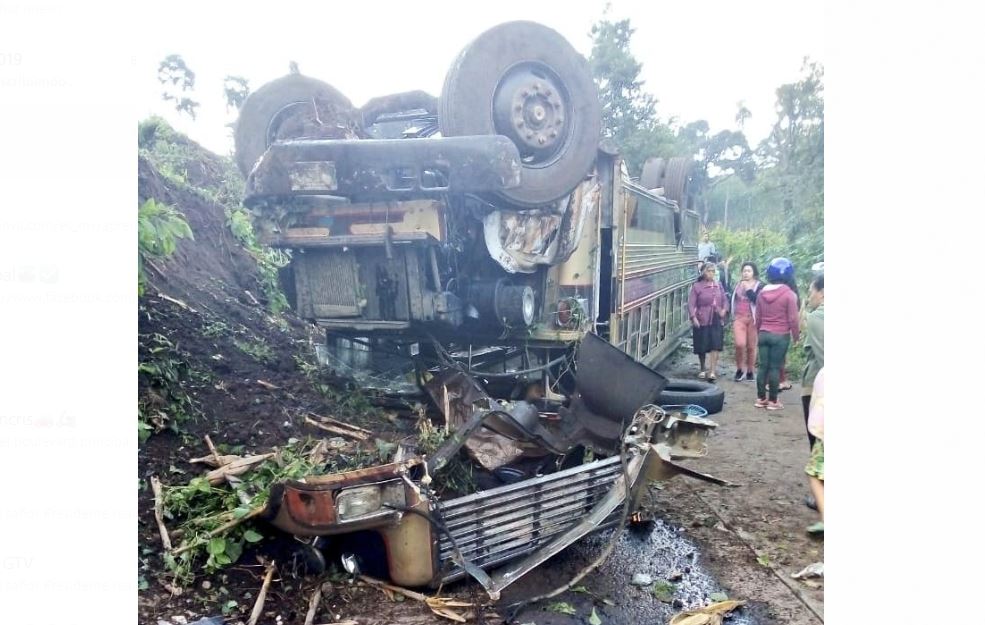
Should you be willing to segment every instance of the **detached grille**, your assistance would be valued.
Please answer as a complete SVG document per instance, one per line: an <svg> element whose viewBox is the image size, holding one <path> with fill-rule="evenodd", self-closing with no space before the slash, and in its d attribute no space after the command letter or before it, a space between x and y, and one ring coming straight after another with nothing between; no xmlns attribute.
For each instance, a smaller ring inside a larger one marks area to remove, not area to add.
<svg viewBox="0 0 985 625"><path fill-rule="evenodd" d="M617 456L545 476L501 487L440 503L438 510L464 557L482 568L489 568L536 550L583 518L610 489L623 470ZM461 568L451 564L452 544L443 533L439 542L439 564L452 572L443 577L443 581L450 581L466 575ZM620 507L597 530L613 525L621 513Z"/></svg>

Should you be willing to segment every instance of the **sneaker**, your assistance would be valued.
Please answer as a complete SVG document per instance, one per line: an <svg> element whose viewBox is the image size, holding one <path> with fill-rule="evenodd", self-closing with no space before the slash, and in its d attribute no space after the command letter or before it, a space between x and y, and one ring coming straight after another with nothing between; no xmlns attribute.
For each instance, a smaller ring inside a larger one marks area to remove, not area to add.
<svg viewBox="0 0 985 625"><path fill-rule="evenodd" d="M807 533L811 535L824 535L824 522L817 522L806 528Z"/></svg>
<svg viewBox="0 0 985 625"><path fill-rule="evenodd" d="M743 378L743 372L741 369L737 369L734 376L734 381L737 382L741 382Z"/></svg>
<svg viewBox="0 0 985 625"><path fill-rule="evenodd" d="M781 410L784 408L783 404L778 401L773 402L769 402L766 406L766 410Z"/></svg>
<svg viewBox="0 0 985 625"><path fill-rule="evenodd" d="M816 511L818 510L816 500L813 494L807 494L803 500L803 504L807 507L811 509Z"/></svg>
<svg viewBox="0 0 985 625"><path fill-rule="evenodd" d="M745 373L745 380L750 381L755 381L755 376L752 370Z"/></svg>
<svg viewBox="0 0 985 625"><path fill-rule="evenodd" d="M754 402L754 407L759 408L765 408L769 405L766 399L757 399L755 403Z"/></svg>

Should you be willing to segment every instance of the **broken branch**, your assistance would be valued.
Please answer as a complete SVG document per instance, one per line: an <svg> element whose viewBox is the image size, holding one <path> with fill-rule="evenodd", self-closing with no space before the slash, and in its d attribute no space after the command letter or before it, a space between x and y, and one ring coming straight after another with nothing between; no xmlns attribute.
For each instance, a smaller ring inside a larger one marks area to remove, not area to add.
<svg viewBox="0 0 985 625"><path fill-rule="evenodd" d="M251 510L243 516L232 520L204 535L202 539L183 546L174 551L173 555L177 556L209 539L219 535L228 531L234 527L258 515L265 509L261 506Z"/></svg>
<svg viewBox="0 0 985 625"><path fill-rule="evenodd" d="M163 546L166 551L171 551L172 547L171 541L167 530L163 520L163 502L162 487L160 481L157 476L151 476L151 484L154 496L154 513L155 517L161 537Z"/></svg>
<svg viewBox="0 0 985 625"><path fill-rule="evenodd" d="M475 608L474 604L441 597L429 597L423 594L412 591L363 575L359 575L359 579L382 590L400 594L404 596L424 603L436 614L453 621L463 623L467 621L465 617L448 608L457 607Z"/></svg>
<svg viewBox="0 0 985 625"><path fill-rule="evenodd" d="M370 435L374 433L369 430L347 423L335 419L331 417L323 416L310 412L309 414L322 423L331 424L346 429L364 433Z"/></svg>
<svg viewBox="0 0 985 625"><path fill-rule="evenodd" d="M320 604L322 595L321 585L319 584L316 588L310 600L308 611L303 625L312 625L317 609Z"/></svg>
<svg viewBox="0 0 985 625"><path fill-rule="evenodd" d="M197 313L197 311L189 306L185 303L181 301L171 297L159 292L158 295L159 298L177 305L185 310L193 313Z"/></svg>
<svg viewBox="0 0 985 625"><path fill-rule="evenodd" d="M241 475L246 472L253 466L273 457L275 453L267 453L238 459L222 466L206 474L206 479L214 486L219 484L226 479L227 476L236 476Z"/></svg>
<svg viewBox="0 0 985 625"><path fill-rule="evenodd" d="M273 576L276 565L276 561L272 561L267 567L264 579L248 622L248 625L256 625L262 612L266 598L267 592Z"/></svg>
<svg viewBox="0 0 985 625"><path fill-rule="evenodd" d="M256 379L257 384L269 390L278 390L281 388L278 386L260 379Z"/></svg>
<svg viewBox="0 0 985 625"><path fill-rule="evenodd" d="M220 467L228 462L224 462L218 453L217 449L212 442L210 437L207 433L204 438L204 439L214 459L217 467Z"/></svg>
<svg viewBox="0 0 985 625"><path fill-rule="evenodd" d="M361 441L366 441L370 436L361 432L348 430L338 427L321 423L307 416L305 419L306 423L315 427L334 434L351 438Z"/></svg>

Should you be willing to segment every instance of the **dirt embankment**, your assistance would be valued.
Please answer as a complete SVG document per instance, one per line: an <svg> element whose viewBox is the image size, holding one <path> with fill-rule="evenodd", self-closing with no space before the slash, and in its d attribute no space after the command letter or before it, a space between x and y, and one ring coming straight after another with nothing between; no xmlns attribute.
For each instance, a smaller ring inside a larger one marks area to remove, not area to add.
<svg viewBox="0 0 985 625"><path fill-rule="evenodd" d="M242 181L232 162L205 150L160 122L141 125L138 165L138 201L151 199L175 207L187 221L195 238L180 240L170 259L145 261L146 290L138 305L138 405L143 420L157 430L138 447L139 622L153 625L170 617L219 614L224 606L231 623L248 615L260 583L263 568L244 554L240 564L208 576L199 569L194 583L177 596L163 586L171 580L162 560L162 547L154 516L150 477L156 474L166 486L182 485L203 472L203 466L189 464L189 459L209 454L202 437L208 434L223 453L258 454L317 433L303 424L308 411L340 417L372 429L380 438L393 439L413 432L413 421L386 419L383 412L347 405L348 392L339 382L312 372L314 342L323 340L321 333L286 310L272 312L276 307L255 242L239 238L230 227L231 213L239 208ZM301 582L280 581L266 603L272 614L280 614L286 623L303 622L308 594L296 591ZM326 610L316 622L332 621Z"/></svg>

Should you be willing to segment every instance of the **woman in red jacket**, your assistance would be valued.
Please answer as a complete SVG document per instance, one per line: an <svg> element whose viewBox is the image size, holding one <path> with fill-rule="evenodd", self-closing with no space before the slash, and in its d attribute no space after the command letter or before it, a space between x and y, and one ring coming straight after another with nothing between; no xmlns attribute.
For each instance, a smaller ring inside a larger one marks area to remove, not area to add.
<svg viewBox="0 0 985 625"><path fill-rule="evenodd" d="M716 277L716 268L714 263L706 262L702 267L701 275L691 288L688 305L689 313L692 324L693 352L698 355L701 371L697 376L701 379L716 380L716 375L719 352L723 349L724 322L727 312L727 297L725 291ZM709 368L705 370L706 354L709 358Z"/></svg>
<svg viewBox="0 0 985 625"><path fill-rule="evenodd" d="M779 410L784 407L778 400L780 369L783 365L791 340L795 343L799 337L799 314L796 295L785 282L793 272L793 264L787 258L774 258L767 269L768 285L761 290L756 299L757 308L756 325L758 332L759 366L757 378L757 399L754 406L771 410ZM766 387L769 383L769 396L768 401Z"/></svg>

